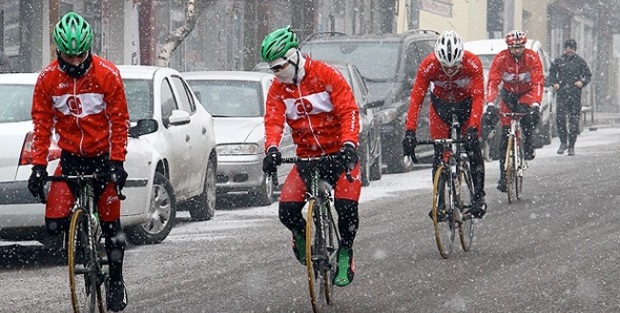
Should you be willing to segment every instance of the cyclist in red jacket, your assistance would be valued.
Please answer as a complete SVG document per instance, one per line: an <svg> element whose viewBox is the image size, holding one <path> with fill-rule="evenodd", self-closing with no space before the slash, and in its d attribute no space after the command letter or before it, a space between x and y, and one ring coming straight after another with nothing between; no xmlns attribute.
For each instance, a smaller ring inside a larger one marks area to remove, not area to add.
<svg viewBox="0 0 620 313"><path fill-rule="evenodd" d="M492 128L497 122L499 112L506 113L510 112L529 113L520 120L524 136L524 156L527 161L535 158L535 146L533 142L534 130L540 119L540 103L542 99L544 85L543 68L539 57L535 51L525 48L527 37L525 32L518 30L509 31L505 38L508 48L498 53L491 64L487 86L487 92L486 97L487 107L483 122L486 127ZM505 151L507 147L507 137L510 126L510 118L501 116L500 120L502 127L502 138L506 139L501 141L500 151ZM497 189L503 192L507 192L505 177L504 158L500 158L500 176ZM500 104L499 109L495 106L494 102L499 92Z"/></svg>
<svg viewBox="0 0 620 313"><path fill-rule="evenodd" d="M120 202L115 187L123 188L127 176L123 164L127 151L129 117L123 84L118 69L111 63L91 53L93 34L90 25L78 14L71 12L61 18L54 28L53 37L58 58L41 71L35 86L31 113L34 125L32 173L27 184L34 197L44 198L44 186L47 176L47 157L53 128L59 136L58 146L62 149L60 162L53 175L69 175L101 173L110 173L109 180L100 180L94 184L95 201L98 209L102 232L105 238L105 248L109 262L109 278L107 282L107 308L113 311L122 311L128 303L122 273L125 245L125 237L120 220ZM52 235L59 235L68 231L70 210L74 203L75 183L53 181L47 199L45 218L47 230Z"/></svg>
<svg viewBox="0 0 620 313"><path fill-rule="evenodd" d="M416 131L419 112L428 88L431 87L431 104L429 112L430 120L429 124L431 139L449 138L453 114L457 115L461 128L461 134L467 138L466 149L471 162L472 173L474 184L474 194L471 212L474 217L482 218L486 211L484 184L485 175L484 164L479 138L479 132L481 128L481 117L483 109L483 73L480 59L475 54L464 50L462 39L455 31L446 31L440 35L435 44L434 52L429 53L421 63L417 75L412 91L406 126L406 134L403 143L404 155L412 155L417 144ZM433 177L440 162L441 151L435 146ZM432 212L428 214L432 217Z"/></svg>
<svg viewBox="0 0 620 313"><path fill-rule="evenodd" d="M358 144L359 122L359 110L347 81L337 69L323 62L315 60L303 55L298 48L298 39L288 26L274 31L266 36L261 46L261 56L277 77L270 88L266 102L265 127L266 136L265 141L266 156L263 163L263 172L273 173L281 162L281 154L278 149L281 140L285 122L291 127L294 142L297 146L296 154L300 157L315 157L327 155L341 155L344 161L325 161L319 165L320 175L334 187L334 205L338 215L338 228L341 235L338 252L338 267L333 283L338 286L347 286L354 278L353 245L359 222L358 213L358 204L361 188L356 150ZM279 206L279 219L293 234L293 252L300 263L305 264L305 220L301 214L305 201L306 186L304 182L310 174L306 164L298 163L290 172L282 188ZM345 176L345 166L351 170L354 181L350 183Z"/></svg>

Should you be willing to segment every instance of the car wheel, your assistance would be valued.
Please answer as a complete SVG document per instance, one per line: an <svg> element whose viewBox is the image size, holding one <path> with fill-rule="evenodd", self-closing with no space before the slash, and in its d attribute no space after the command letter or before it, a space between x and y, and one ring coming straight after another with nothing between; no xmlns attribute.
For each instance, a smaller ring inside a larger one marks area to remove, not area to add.
<svg viewBox="0 0 620 313"><path fill-rule="evenodd" d="M173 189L169 181L163 174L156 172L154 178L151 196L150 205L147 216L147 220L141 224L129 227L125 229L126 235L129 242L135 245L153 244L162 242L169 234L175 222L177 208Z"/></svg>
<svg viewBox="0 0 620 313"><path fill-rule="evenodd" d="M382 150L381 144L380 141L377 148L376 146L377 152L378 150L378 155L375 159L374 162L370 168L370 174L369 176L370 180L380 180L382 176Z"/></svg>
<svg viewBox="0 0 620 313"><path fill-rule="evenodd" d="M368 145L360 145L360 166L361 178L362 186L369 186L370 184L369 174L370 172L370 155L368 147Z"/></svg>
<svg viewBox="0 0 620 313"><path fill-rule="evenodd" d="M391 146L385 147L384 152L387 152L386 157L386 161L387 169L388 173L403 173L408 172L413 170L414 164L409 156L404 156L401 144L404 137L404 126L403 131L397 136L393 142L390 142Z"/></svg>
<svg viewBox="0 0 620 313"><path fill-rule="evenodd" d="M275 189L274 182L271 175L263 174L263 180L262 185L258 189L252 190L249 193L250 197L253 198L257 205L261 206L265 206L269 205L275 201L274 190Z"/></svg>
<svg viewBox="0 0 620 313"><path fill-rule="evenodd" d="M202 194L190 201L188 209L192 220L197 221L203 221L211 219L214 216L216 203L216 173L214 160L209 160L206 173L205 181Z"/></svg>

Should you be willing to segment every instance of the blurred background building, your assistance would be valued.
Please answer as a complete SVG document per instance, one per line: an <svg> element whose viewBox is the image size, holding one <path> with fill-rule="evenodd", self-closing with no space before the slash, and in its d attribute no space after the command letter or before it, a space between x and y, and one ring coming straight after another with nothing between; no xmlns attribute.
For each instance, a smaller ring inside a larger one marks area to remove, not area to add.
<svg viewBox="0 0 620 313"><path fill-rule="evenodd" d="M489 0L466 1L448 0L198 0L207 4L191 33L174 52L169 65L181 71L202 70L249 70L260 61L258 50L263 37L275 28L291 25L302 39L317 31L337 31L349 34L376 34L398 32L419 28L441 31L454 29L466 40L501 38L509 29L525 29L529 37L539 39L553 58L561 55L563 42L570 37L578 41L578 52L589 64L595 76L592 84L584 93L584 105L593 105L598 110L620 110L620 21L617 17L620 12L620 6L606 0L585 1L579 0ZM134 64L155 65L160 49L167 40L169 33L185 23L185 0L0 0L0 71L27 72L39 70L55 57L55 50L51 43L51 30L62 15L73 10L83 15L93 26L95 34L93 51L118 64Z"/></svg>

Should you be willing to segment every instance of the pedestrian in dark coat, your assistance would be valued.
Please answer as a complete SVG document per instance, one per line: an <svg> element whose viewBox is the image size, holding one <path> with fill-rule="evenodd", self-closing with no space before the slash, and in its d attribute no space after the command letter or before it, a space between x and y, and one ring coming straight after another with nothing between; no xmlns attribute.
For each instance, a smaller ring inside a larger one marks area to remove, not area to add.
<svg viewBox="0 0 620 313"><path fill-rule="evenodd" d="M562 155L568 147L568 155L575 155L574 147L579 130L580 117L582 108L581 99L582 88L586 86L590 81L592 75L586 62L583 58L576 54L577 44L574 39L568 39L564 44L565 52L552 63L548 80L557 93L557 125L558 133L561 143L557 153ZM567 121L569 126L567 131Z"/></svg>

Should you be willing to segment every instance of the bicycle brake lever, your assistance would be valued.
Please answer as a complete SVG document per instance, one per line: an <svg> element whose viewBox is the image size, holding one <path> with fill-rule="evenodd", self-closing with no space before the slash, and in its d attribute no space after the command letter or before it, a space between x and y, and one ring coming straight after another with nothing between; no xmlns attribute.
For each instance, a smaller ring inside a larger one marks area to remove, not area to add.
<svg viewBox="0 0 620 313"><path fill-rule="evenodd" d="M122 201L126 199L126 196L123 194L122 194L121 190L117 184L116 188L118 199Z"/></svg>

